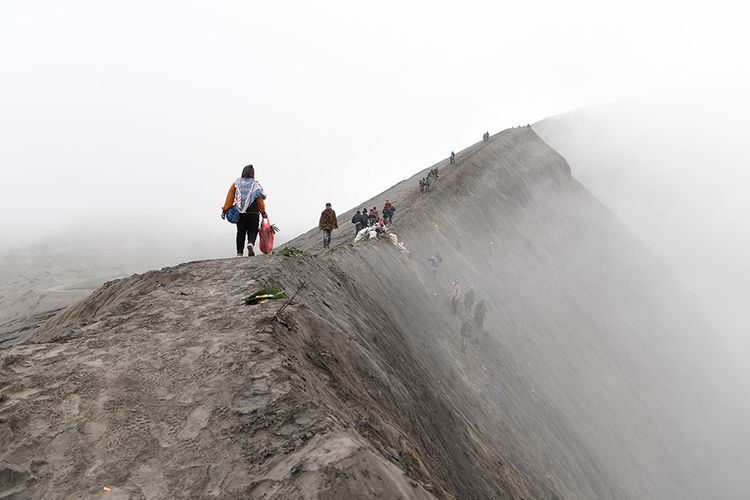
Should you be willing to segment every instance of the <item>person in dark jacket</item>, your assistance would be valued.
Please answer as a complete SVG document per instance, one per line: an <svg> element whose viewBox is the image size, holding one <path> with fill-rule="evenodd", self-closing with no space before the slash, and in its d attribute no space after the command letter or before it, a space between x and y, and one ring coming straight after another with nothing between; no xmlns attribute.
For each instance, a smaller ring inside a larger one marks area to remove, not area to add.
<svg viewBox="0 0 750 500"><path fill-rule="evenodd" d="M436 279L438 270L443 261L441 256L438 251L434 256L429 257L427 260L431 263L432 267L432 273L433 279Z"/></svg>
<svg viewBox="0 0 750 500"><path fill-rule="evenodd" d="M331 203L326 203L326 208L321 214L319 222L319 227L323 232L323 243L325 249L329 248L332 234L332 230L338 228L336 214L332 207Z"/></svg>
<svg viewBox="0 0 750 500"><path fill-rule="evenodd" d="M221 218L225 219L227 213L232 206L236 207L239 212L239 219L236 223L237 228L236 243L237 257L244 256L245 240L247 236L247 248L249 256L255 256L254 247L259 229L259 215L266 219L265 202L266 196L261 185L255 179L254 165L248 165L243 168L241 176L230 187L222 209Z"/></svg>
<svg viewBox="0 0 750 500"><path fill-rule="evenodd" d="M467 313L471 314L474 305L475 297L475 292L474 287L470 287L464 297L464 306L467 312Z"/></svg>
<svg viewBox="0 0 750 500"><path fill-rule="evenodd" d="M361 211L358 210L352 218L351 222L355 225L355 237L367 224L367 218L363 215Z"/></svg>

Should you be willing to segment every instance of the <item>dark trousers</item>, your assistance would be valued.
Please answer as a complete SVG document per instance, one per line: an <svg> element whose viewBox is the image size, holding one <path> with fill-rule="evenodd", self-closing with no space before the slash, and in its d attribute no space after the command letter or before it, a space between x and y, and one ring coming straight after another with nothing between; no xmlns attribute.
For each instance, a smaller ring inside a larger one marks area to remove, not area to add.
<svg viewBox="0 0 750 500"><path fill-rule="evenodd" d="M236 238L237 252L238 256L244 254L245 242L245 238L247 235L247 242L254 245L259 231L259 215L256 211L255 213L241 213L239 220L237 223L237 234Z"/></svg>
<svg viewBox="0 0 750 500"><path fill-rule="evenodd" d="M333 230L327 229L323 229L323 240L324 248L329 248L331 239L332 231Z"/></svg>

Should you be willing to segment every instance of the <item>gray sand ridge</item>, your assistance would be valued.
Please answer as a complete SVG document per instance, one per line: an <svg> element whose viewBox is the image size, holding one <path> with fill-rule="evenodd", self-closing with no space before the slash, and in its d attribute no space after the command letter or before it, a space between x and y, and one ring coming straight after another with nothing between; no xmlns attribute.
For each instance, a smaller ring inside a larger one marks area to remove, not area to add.
<svg viewBox="0 0 750 500"><path fill-rule="evenodd" d="M352 244L351 212L341 211L331 250L323 253L321 235L316 229L289 243L305 251L300 257L271 256L194 262L113 281L45 322L27 342L0 350L0 498L194 498L588 498L709 498L714 485L700 474L710 456L695 452L695 423L708 418L712 392L703 383L693 354L701 349L702 322L664 266L571 176L566 161L526 127L508 130L456 154L457 165L439 164L440 177L429 193L419 193L418 182L426 170L359 206L382 206L387 197L398 207L391 229L411 252L408 256L383 239ZM475 332L464 354L460 351L462 310L454 316L446 298L451 281L459 278L463 293L472 285L489 306L483 332ZM308 285L274 322L280 300L247 307L241 299L260 288L276 286L292 293L302 280ZM444 262L434 276L427 258L440 251Z"/></svg>

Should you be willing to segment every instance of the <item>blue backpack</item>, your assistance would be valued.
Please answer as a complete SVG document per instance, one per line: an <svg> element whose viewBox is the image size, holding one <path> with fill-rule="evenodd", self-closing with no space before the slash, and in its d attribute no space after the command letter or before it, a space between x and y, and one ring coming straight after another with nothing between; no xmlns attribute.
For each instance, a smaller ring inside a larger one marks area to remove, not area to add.
<svg viewBox="0 0 750 500"><path fill-rule="evenodd" d="M240 213L238 209L234 206L232 206L226 213L226 220L231 223L235 224L239 221L240 217Z"/></svg>

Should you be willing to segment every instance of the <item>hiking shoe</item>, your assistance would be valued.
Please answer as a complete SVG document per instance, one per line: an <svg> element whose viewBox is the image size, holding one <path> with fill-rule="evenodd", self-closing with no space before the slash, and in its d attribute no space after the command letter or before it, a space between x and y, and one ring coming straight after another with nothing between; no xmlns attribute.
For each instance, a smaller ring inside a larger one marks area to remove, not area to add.
<svg viewBox="0 0 750 500"><path fill-rule="evenodd" d="M248 256L253 256L255 255L254 250L254 245L251 243L247 244Z"/></svg>
<svg viewBox="0 0 750 500"><path fill-rule="evenodd" d="M235 258L242 258L245 256L242 254L237 254Z"/></svg>

